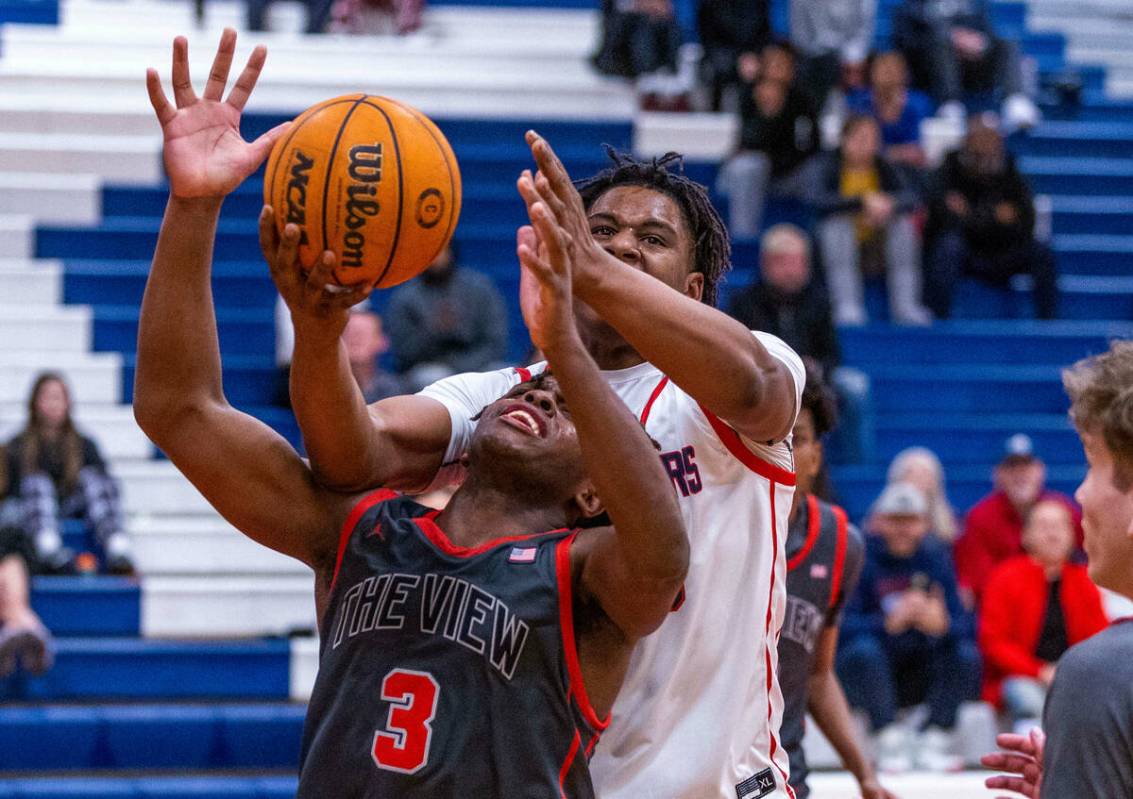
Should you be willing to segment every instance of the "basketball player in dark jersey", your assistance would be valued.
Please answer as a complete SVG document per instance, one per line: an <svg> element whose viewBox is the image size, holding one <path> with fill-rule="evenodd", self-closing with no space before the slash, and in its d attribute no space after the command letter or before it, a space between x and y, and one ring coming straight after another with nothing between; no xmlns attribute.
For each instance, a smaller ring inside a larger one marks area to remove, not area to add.
<svg viewBox="0 0 1133 799"><path fill-rule="evenodd" d="M521 231L521 307L533 340L546 354L554 374L522 383L484 409L467 458L467 480L442 513L385 490L352 497L321 489L295 451L266 425L234 409L224 399L206 244L190 231L206 220L214 231L223 193L253 172L267 155L272 136L249 144L238 136L239 114L264 62L258 47L226 102L222 98L236 38L226 30L202 98L192 93L184 38L175 41L173 71L176 106L169 103L153 70L146 80L164 135L164 156L171 192L142 306L134 406L138 423L227 520L253 539L312 566L321 636L320 667L304 735L299 797L442 799L446 797L594 797L587 764L623 679L635 641L660 626L680 590L688 565L688 545L672 484L642 427L604 381L577 333L573 315L569 263L553 230ZM290 224L282 236L293 260L300 232ZM611 522L581 532L575 528L603 515Z"/></svg>
<svg viewBox="0 0 1133 799"><path fill-rule="evenodd" d="M859 784L863 799L894 799L878 782L873 768L858 746L850 710L834 669L841 611L860 575L865 547L859 531L848 523L844 510L819 499L813 492L823 466L822 437L838 423L836 401L817 366L807 360L807 375L800 412L793 434L797 485L786 544L788 607L778 643L780 669L779 678L784 698L784 713L781 728L782 741L790 760L790 782L798 799L809 797L807 762L802 746L808 710Z"/></svg>

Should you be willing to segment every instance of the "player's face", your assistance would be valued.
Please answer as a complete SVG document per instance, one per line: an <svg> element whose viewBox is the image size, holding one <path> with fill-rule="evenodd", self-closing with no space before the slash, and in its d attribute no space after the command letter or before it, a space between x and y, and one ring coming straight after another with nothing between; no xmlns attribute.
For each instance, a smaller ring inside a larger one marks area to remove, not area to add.
<svg viewBox="0 0 1133 799"><path fill-rule="evenodd" d="M807 408L802 408L799 414L792 437L796 477L796 490L801 495L812 493L815 480L821 468L823 455L821 442L817 439L812 412Z"/></svg>
<svg viewBox="0 0 1133 799"><path fill-rule="evenodd" d="M1088 473L1074 495L1082 507L1083 517L1084 545L1089 561L1089 575L1096 584L1129 595L1133 594L1133 541L1128 534L1133 523L1133 497L1118 490L1114 484L1114 458L1101 437L1083 431L1081 435L1088 464Z"/></svg>

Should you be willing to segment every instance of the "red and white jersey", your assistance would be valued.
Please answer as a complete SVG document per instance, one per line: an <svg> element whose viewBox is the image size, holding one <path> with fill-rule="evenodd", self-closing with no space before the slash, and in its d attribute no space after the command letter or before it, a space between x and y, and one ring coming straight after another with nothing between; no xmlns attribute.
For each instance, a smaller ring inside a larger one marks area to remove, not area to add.
<svg viewBox="0 0 1133 799"><path fill-rule="evenodd" d="M777 738L784 703L777 682L777 638L786 605L785 543L795 482L790 440L769 444L750 441L708 411L648 362L627 369L603 372L610 386L644 423L649 434L662 446L661 458L677 492L692 550L683 603L657 631L637 644L608 728L590 766L601 799L756 799L792 796L787 785L788 759ZM422 393L446 404L453 419L453 436L445 463L453 464L468 445L475 425L470 418L527 376L528 370L509 369L491 373L458 375L426 388ZM754 333L764 346L787 366L795 381L797 409L806 377L801 359L782 341L768 334Z"/></svg>

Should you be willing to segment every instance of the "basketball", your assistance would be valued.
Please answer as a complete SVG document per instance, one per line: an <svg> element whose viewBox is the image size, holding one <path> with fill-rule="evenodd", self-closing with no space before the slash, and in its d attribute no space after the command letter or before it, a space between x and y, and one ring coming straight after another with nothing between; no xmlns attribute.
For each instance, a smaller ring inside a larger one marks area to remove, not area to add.
<svg viewBox="0 0 1133 799"><path fill-rule="evenodd" d="M263 200L274 208L279 229L292 222L301 230L299 258L304 270L311 268L324 250L331 250L338 256L334 276L340 284L366 282L384 289L411 279L427 267L449 241L457 223L461 204L461 176L451 147L436 125L419 111L390 98L353 93L321 102L299 115L271 152L265 174Z"/></svg>

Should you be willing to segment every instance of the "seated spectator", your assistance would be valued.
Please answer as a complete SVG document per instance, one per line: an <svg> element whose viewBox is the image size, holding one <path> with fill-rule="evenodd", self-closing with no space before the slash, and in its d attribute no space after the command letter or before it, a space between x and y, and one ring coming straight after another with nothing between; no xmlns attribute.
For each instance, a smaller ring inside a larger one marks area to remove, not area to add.
<svg viewBox="0 0 1133 799"><path fill-rule="evenodd" d="M393 32L399 35L406 35L421 28L424 5L423 0L335 0L333 8L331 31L337 33L365 34L370 33L384 33L392 26Z"/></svg>
<svg viewBox="0 0 1133 799"><path fill-rule="evenodd" d="M847 97L847 107L850 112L872 116L880 127L885 158L890 162L917 170L923 169L927 163L925 151L922 145L921 123L933 115L933 103L927 95L909 87L907 64L899 52L891 51L875 55L869 63L869 87L852 91Z"/></svg>
<svg viewBox="0 0 1133 799"><path fill-rule="evenodd" d="M334 0L304 0L307 10L307 22L305 30L307 34L323 33L331 16ZM249 30L254 31L267 31L266 22L267 12L272 0L246 0L246 23Z"/></svg>
<svg viewBox="0 0 1133 799"><path fill-rule="evenodd" d="M824 111L830 91L841 84L849 88L859 87L864 83L866 58L873 44L877 0L789 0L790 38L801 57L801 82L820 112Z"/></svg>
<svg viewBox="0 0 1133 799"><path fill-rule="evenodd" d="M863 290L863 275L884 275L887 282L891 320L897 324L924 325L931 322L931 315L920 303L922 277L919 239L913 217L919 198L897 169L880 155L880 132L875 119L855 114L845 121L839 151L816 155L805 169L805 193L821 218L818 225L818 241L837 324L858 325L867 322Z"/></svg>
<svg viewBox="0 0 1133 799"><path fill-rule="evenodd" d="M997 564L1024 553L1022 538L1024 521L1038 502L1047 499L1063 502L1070 509L1074 524L1076 549L1082 545L1081 514L1069 496L1045 488L1046 465L1035 455L1031 439L1023 434L1016 434L1006 441L1004 456L994 471L994 490L974 506L968 513L963 534L956 542L955 553L958 576L961 587L979 601L987 580Z"/></svg>
<svg viewBox="0 0 1133 799"><path fill-rule="evenodd" d="M910 447L897 454L892 461L887 472L887 484L900 483L909 483L921 490L925 497L929 508L930 531L938 538L950 546L959 533L957 518L947 495L943 465L935 453L924 447Z"/></svg>
<svg viewBox="0 0 1133 799"><path fill-rule="evenodd" d="M92 531L106 558L106 570L114 574L134 574L130 540L124 530L117 483L111 476L95 442L78 431L72 419L70 396L62 375L45 371L34 382L28 405L29 420L25 428L8 445L8 465L10 481L22 509L24 531L31 536L40 570L49 573L69 573L75 570L75 553L63 545L59 520L65 518L81 518Z"/></svg>
<svg viewBox="0 0 1133 799"><path fill-rule="evenodd" d="M46 672L53 663L53 642L50 634L30 605L28 564L33 558L32 548L21 526L21 515L18 501L8 493L11 487L8 478L6 453L0 448L0 679L8 677L20 666L34 676Z"/></svg>
<svg viewBox="0 0 1133 799"><path fill-rule="evenodd" d="M984 659L983 699L1006 710L1017 731L1024 734L1033 726L1039 725L1047 691L1053 681L1058 662L1067 649L1106 628L1108 623L1098 588L1091 582L1085 565L1070 562L1075 544L1074 518L1065 503L1055 500L1040 500L1029 513L1023 533L1023 546L1027 554L1004 561L993 570L986 583L980 611L979 642Z"/></svg>
<svg viewBox="0 0 1133 799"><path fill-rule="evenodd" d="M829 376L839 395L842 419L837 435L837 447L845 462L866 462L873 450L873 427L869 396L869 377L859 370L841 365L841 353L828 299L820 284L812 278L810 243L805 233L795 225L781 224L769 229L761 239L760 280L732 296L729 314L750 329L768 332L784 340L799 354L816 362L822 376Z"/></svg>
<svg viewBox="0 0 1133 799"><path fill-rule="evenodd" d="M396 289L390 299L386 312L386 321L398 372L404 374L412 391L452 374L473 371L484 371L503 366L507 347L507 319L502 297L490 278L458 264L451 246L442 251L420 277Z"/></svg>
<svg viewBox="0 0 1133 799"><path fill-rule="evenodd" d="M905 0L894 12L893 41L913 68L914 85L932 94L945 117L961 119L965 116L964 99L976 95L1003 102L1002 112L1006 123L1011 129L1034 126L1039 120L1038 108L1024 92L1019 50L1015 43L997 36L992 25L987 0Z"/></svg>
<svg viewBox="0 0 1133 799"><path fill-rule="evenodd" d="M595 67L604 74L621 77L636 78L663 70L676 72L681 35L671 0L602 0L603 22L602 42L592 61Z"/></svg>
<svg viewBox="0 0 1133 799"><path fill-rule="evenodd" d="M1028 274L1033 278L1037 317L1049 320L1057 315L1057 279L1053 250L1035 238L1035 208L1032 193L995 127L978 118L973 120L961 149L949 154L930 182L928 222L926 228L927 253L925 301L938 318L950 317L954 288L961 276L970 276L1006 289L1013 275Z"/></svg>
<svg viewBox="0 0 1133 799"><path fill-rule="evenodd" d="M796 170L819 148L820 138L816 109L810 99L795 83L795 54L788 44L774 43L764 48L757 62L745 61L740 70L748 81L743 84L740 100L740 131L735 154L722 166L716 190L729 198L729 229L734 238L754 238L760 231L766 196L770 190L782 194L798 193L793 181Z"/></svg>
<svg viewBox="0 0 1133 799"><path fill-rule="evenodd" d="M929 534L928 505L920 490L906 483L887 486L873 509L870 522L872 535L867 536L865 562L857 590L851 597L845 612L837 670L851 704L864 710L877 737L878 764L881 771L904 771L915 765L935 772L959 768L960 760L949 753L959 705L977 693L980 658L971 636L971 620L959 599L953 567L946 546ZM928 704L928 716L922 729L912 734L897 722L898 709L924 702Z"/></svg>
<svg viewBox="0 0 1133 799"><path fill-rule="evenodd" d="M697 16L697 24L700 43L704 50L704 64L710 95L710 111L720 111L724 94L740 86L742 82L737 67L742 55L748 60L756 57L771 40L771 28L769 16L769 0L700 0Z"/></svg>
<svg viewBox="0 0 1133 799"><path fill-rule="evenodd" d="M342 336L352 374L360 389L367 404L373 403L385 398L407 393L401 381L397 376L385 372L378 363L379 357L389 350L389 338L383 333L381 316L357 306L351 312Z"/></svg>

